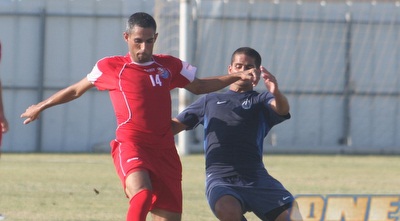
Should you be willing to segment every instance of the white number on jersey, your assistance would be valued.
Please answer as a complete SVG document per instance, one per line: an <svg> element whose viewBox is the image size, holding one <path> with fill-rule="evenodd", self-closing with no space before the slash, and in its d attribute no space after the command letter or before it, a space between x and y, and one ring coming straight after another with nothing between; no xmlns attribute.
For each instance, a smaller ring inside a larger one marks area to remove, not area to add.
<svg viewBox="0 0 400 221"><path fill-rule="evenodd" d="M161 86L162 86L162 83L160 79L160 77L158 74L154 76L153 75L149 75L151 81L153 86L158 86L156 85Z"/></svg>

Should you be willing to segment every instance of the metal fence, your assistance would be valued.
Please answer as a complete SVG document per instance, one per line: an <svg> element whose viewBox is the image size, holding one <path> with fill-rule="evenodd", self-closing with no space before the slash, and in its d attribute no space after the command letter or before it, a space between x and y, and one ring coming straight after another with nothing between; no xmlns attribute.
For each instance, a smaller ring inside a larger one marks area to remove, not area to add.
<svg viewBox="0 0 400 221"><path fill-rule="evenodd" d="M191 55L190 62L199 68L199 77L225 74L231 54L237 47L250 46L259 51L263 58L263 63L278 79L281 89L290 100L292 119L274 128L266 140L266 152L319 153L400 153L400 42L400 4L395 1L298 1L239 1L200 0L191 2L193 8L190 29ZM66 0L44 1L2 1L0 3L0 39L3 45L3 61L0 67L6 113L11 129L4 137L3 151L15 152L88 152L107 148L108 143L114 136L115 121L107 93L92 90L76 101L46 110L38 122L24 126L19 116L29 105L49 96L56 91L82 78L89 72L96 61L105 56L126 53L126 46L122 39L125 19L133 12L144 11L154 15L158 23L159 38L156 47L156 52L179 56L179 1L116 1L106 0L70 1ZM194 152L202 152L202 127L189 134L192 139L190 150ZM177 91L172 91L175 105L177 103ZM256 90L264 90L261 84ZM172 113L177 115L177 108Z"/></svg>

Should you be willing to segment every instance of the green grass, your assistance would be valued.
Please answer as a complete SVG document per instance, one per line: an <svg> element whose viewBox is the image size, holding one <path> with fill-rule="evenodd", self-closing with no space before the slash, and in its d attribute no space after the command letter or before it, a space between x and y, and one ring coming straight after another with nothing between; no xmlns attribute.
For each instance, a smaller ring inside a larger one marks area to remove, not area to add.
<svg viewBox="0 0 400 221"><path fill-rule="evenodd" d="M0 160L0 213L6 217L5 221L27 221L32 220L39 221L112 221L125 220L125 215L128 205L128 201L125 196L109 155L97 154L3 154ZM270 173L284 184L294 194L399 194L400 172L400 156L347 156L325 155L321 156L309 155L265 155L264 160ZM187 221L216 220L208 207L204 193L204 160L202 155L192 155L181 157L184 168L183 175L184 210L182 220ZM247 215L249 220L257 220L252 214ZM99 190L98 195L93 189Z"/></svg>

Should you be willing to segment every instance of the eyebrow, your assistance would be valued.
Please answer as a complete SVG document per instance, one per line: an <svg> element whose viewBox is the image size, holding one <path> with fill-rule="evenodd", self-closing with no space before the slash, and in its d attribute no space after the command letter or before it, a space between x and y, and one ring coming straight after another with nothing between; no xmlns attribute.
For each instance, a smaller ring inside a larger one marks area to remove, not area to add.
<svg viewBox="0 0 400 221"><path fill-rule="evenodd" d="M136 40L145 41L154 40L155 39L154 35L153 37L146 39L145 39L138 37L134 38L135 42Z"/></svg>
<svg viewBox="0 0 400 221"><path fill-rule="evenodd" d="M255 65L253 64L246 64L248 65L241 63L233 63L233 65L236 65L234 66L239 65L240 65L248 67L255 67Z"/></svg>

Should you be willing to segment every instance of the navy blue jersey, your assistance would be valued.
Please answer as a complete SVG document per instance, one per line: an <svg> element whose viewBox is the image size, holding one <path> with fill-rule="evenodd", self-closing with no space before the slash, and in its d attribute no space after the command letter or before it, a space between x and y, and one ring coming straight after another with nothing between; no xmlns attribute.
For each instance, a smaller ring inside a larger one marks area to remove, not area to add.
<svg viewBox="0 0 400 221"><path fill-rule="evenodd" d="M257 179L257 175L260 170L265 170L262 160L263 150L263 140L273 126L285 120L290 118L290 114L283 116L278 115L270 106L269 103L274 98L272 94L268 92L259 93L255 91L251 91L240 93L229 90L223 93L211 93L203 96L193 103L177 116L178 120L188 126L188 130L194 128L200 124L204 125L204 137L205 135L204 149L206 156L206 173L208 178L215 177L225 177L238 175L252 179Z"/></svg>

